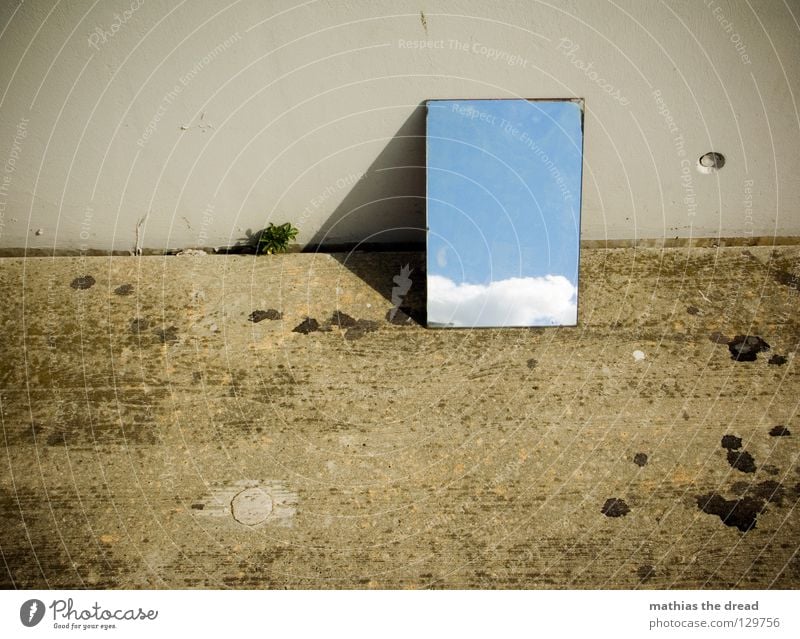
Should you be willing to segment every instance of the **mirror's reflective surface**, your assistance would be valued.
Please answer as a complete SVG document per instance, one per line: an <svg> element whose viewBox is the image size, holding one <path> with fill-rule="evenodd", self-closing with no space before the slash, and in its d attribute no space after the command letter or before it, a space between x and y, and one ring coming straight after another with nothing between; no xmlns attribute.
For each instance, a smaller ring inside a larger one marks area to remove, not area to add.
<svg viewBox="0 0 800 639"><path fill-rule="evenodd" d="M430 327L496 327L573 326L577 324L577 310L582 154L582 102L569 100L509 100L432 100L427 102L427 318Z"/></svg>

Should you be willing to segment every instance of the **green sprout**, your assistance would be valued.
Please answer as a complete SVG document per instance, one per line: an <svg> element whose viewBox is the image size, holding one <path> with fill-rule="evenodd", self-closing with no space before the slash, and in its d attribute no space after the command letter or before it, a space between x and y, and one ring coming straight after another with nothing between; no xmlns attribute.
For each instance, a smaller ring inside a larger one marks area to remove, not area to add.
<svg viewBox="0 0 800 639"><path fill-rule="evenodd" d="M290 241L295 239L300 231L288 222L277 226L271 223L259 233L259 237L256 250L256 254L261 255L285 252L288 248Z"/></svg>

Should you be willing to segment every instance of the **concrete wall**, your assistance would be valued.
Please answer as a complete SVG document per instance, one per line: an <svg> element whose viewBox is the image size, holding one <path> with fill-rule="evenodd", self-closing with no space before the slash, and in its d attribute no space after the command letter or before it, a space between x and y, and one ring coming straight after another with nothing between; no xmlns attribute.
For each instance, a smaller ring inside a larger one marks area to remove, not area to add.
<svg viewBox="0 0 800 639"><path fill-rule="evenodd" d="M800 83L800 7L797 0L657 2L651 0L522 2L436 1L232 1L120 0L57 2L49 0L6 1L0 9L0 248L18 247L118 249L231 245L270 222L294 221L302 243L417 240L424 218L422 101L434 97L585 97L586 113L583 239L800 235L800 123L797 106ZM724 153L728 162L722 171L706 176L695 170L698 156L711 149Z"/></svg>

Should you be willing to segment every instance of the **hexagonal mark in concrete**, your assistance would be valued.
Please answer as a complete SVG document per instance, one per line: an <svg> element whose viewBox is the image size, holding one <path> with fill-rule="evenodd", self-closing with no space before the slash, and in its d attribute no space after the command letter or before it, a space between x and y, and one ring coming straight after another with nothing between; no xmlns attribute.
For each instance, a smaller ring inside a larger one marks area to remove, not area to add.
<svg viewBox="0 0 800 639"><path fill-rule="evenodd" d="M193 502L192 509L196 516L216 518L220 521L232 522L255 528L267 525L275 525L291 527L299 496L282 482L277 480L239 480L241 481L220 484L214 487L213 493Z"/></svg>
<svg viewBox="0 0 800 639"><path fill-rule="evenodd" d="M272 513L273 509L273 501L269 494L259 487L251 487L243 490L233 497L231 504L231 511L235 520L245 525L254 526L265 522Z"/></svg>

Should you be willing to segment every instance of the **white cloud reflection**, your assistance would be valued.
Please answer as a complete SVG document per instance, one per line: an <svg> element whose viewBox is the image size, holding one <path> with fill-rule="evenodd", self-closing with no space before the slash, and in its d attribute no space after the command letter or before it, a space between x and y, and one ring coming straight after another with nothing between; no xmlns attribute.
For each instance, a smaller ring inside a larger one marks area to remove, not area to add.
<svg viewBox="0 0 800 639"><path fill-rule="evenodd" d="M577 325L577 288L566 278L559 275L513 278L492 282L487 285L461 283L457 284L448 278L438 275L428 275L428 325L446 325L459 327Z"/></svg>

